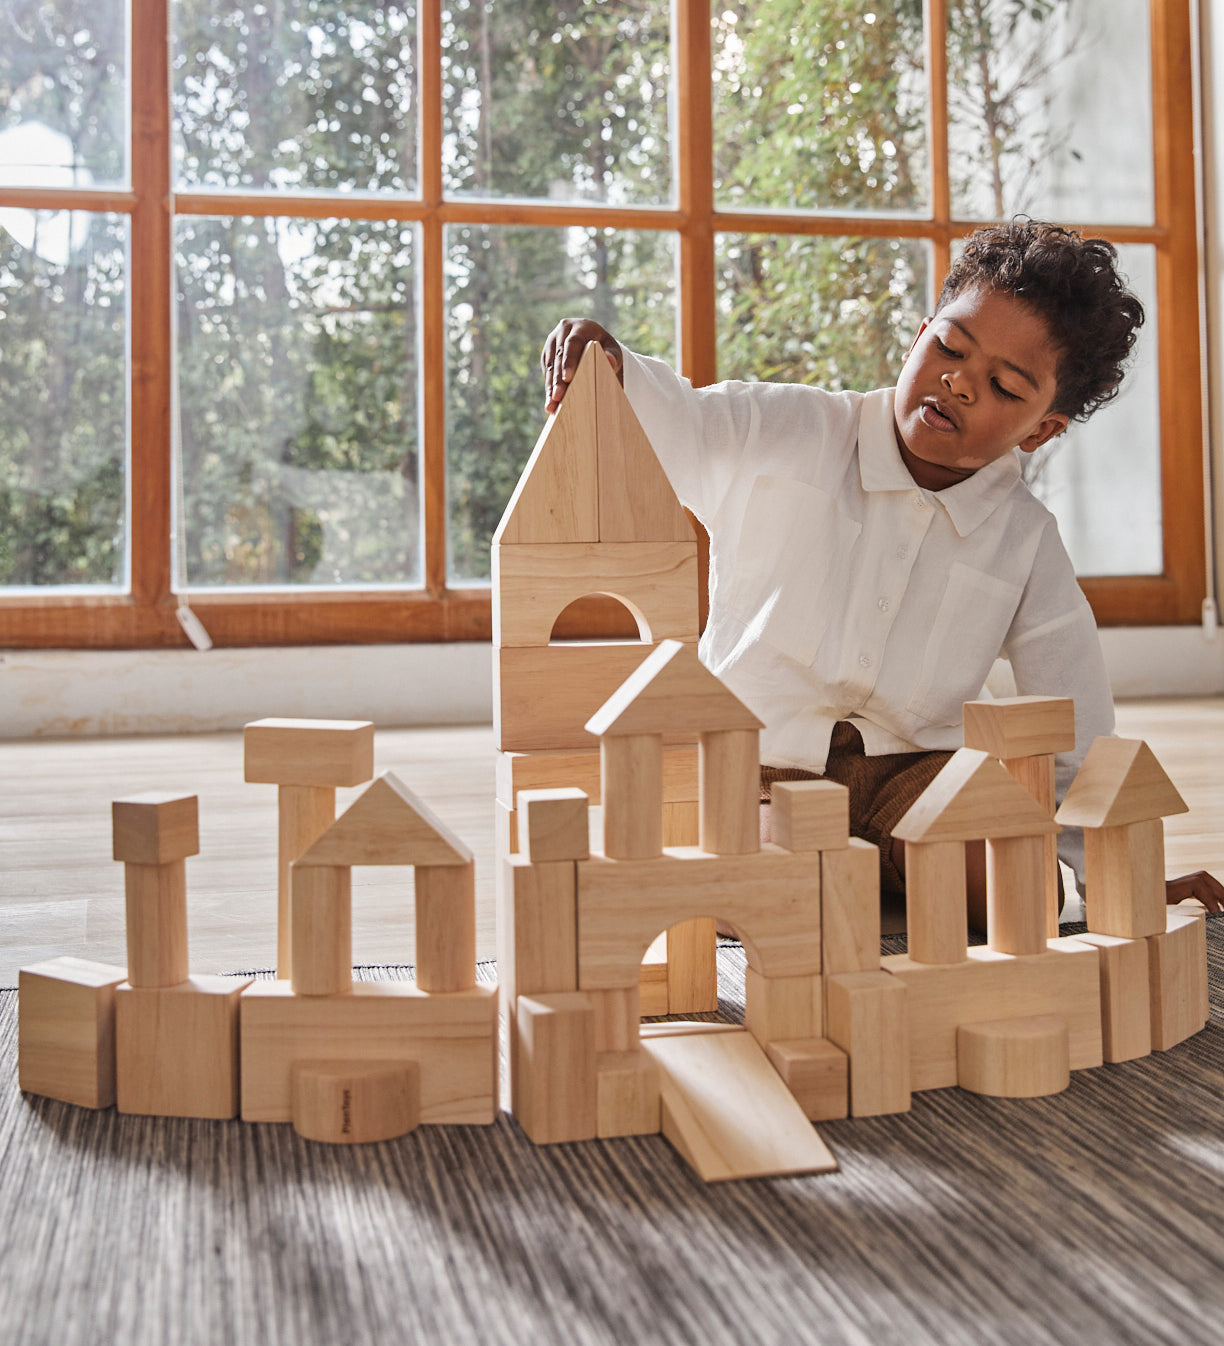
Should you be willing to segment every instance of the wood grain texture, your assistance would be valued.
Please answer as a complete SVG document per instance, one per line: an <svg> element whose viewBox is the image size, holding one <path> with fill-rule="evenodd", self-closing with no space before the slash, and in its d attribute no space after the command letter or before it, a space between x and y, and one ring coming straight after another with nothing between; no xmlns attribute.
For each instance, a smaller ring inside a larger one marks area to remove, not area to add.
<svg viewBox="0 0 1224 1346"><path fill-rule="evenodd" d="M519 996L516 1007L518 1041L516 1107L519 1122L534 1144L544 1144L593 1139L597 1133L597 1090L595 1014L588 998L580 993L556 993L535 997Z"/></svg>
<svg viewBox="0 0 1224 1346"><path fill-rule="evenodd" d="M169 987L185 981L189 972L188 951L187 895L185 863L182 859L160 864L124 863L124 873L128 979L133 985L143 987Z"/></svg>
<svg viewBox="0 0 1224 1346"><path fill-rule="evenodd" d="M198 796L154 792L112 801L113 856L115 860L148 865L156 865L184 859L199 852Z"/></svg>
<svg viewBox="0 0 1224 1346"><path fill-rule="evenodd" d="M374 773L374 724L368 721L268 718L248 724L244 730L244 777L247 782L336 788L355 786L368 781Z"/></svg>
<svg viewBox="0 0 1224 1346"><path fill-rule="evenodd" d="M1002 760L1073 751L1076 742L1073 699L1026 696L967 702L963 706L964 747L985 751Z"/></svg>
<svg viewBox="0 0 1224 1346"><path fill-rule="evenodd" d="M1143 741L1101 736L1094 740L1056 816L1059 823L1087 828L1117 827L1186 812L1188 807L1148 745Z"/></svg>
<svg viewBox="0 0 1224 1346"><path fill-rule="evenodd" d="M1103 1054L1105 1062L1114 1063L1144 1057L1152 1051L1151 1012L1149 981L1149 948L1146 939L1127 939L1089 932L1075 937L1081 942L1092 945L1099 949Z"/></svg>
<svg viewBox="0 0 1224 1346"><path fill-rule="evenodd" d="M849 1115L849 1059L845 1051L824 1037L770 1042L766 1048L767 1056L810 1121L843 1119Z"/></svg>
<svg viewBox="0 0 1224 1346"><path fill-rule="evenodd" d="M350 1062L341 1060L296 1062L291 1072L292 1118L295 1131L306 1139L335 1144L359 1144L393 1139L411 1132L420 1122L419 1070L415 1062Z"/></svg>
<svg viewBox="0 0 1224 1346"><path fill-rule="evenodd" d="M699 737L700 800L699 805L699 844L706 852L722 855L742 855L758 851L760 843L760 772L759 731L754 728L701 733Z"/></svg>
<svg viewBox="0 0 1224 1346"><path fill-rule="evenodd" d="M899 823L892 834L907 842L965 841L996 837L1056 834L1059 828L993 756L967 747L956 752Z"/></svg>
<svg viewBox="0 0 1224 1346"><path fill-rule="evenodd" d="M967 957L968 941L965 845L957 841L919 843L907 841L905 845L906 884L906 920L909 956L916 962L928 964L950 964L963 961Z"/></svg>
<svg viewBox="0 0 1224 1346"><path fill-rule="evenodd" d="M775 844L792 851L820 851L841 849L849 845L849 792L845 786L829 780L774 782L771 792L771 838Z"/></svg>
<svg viewBox="0 0 1224 1346"><path fill-rule="evenodd" d="M846 847L822 852L820 858L820 875L822 922L823 973L877 970L879 966L881 914L878 847L858 838L851 838Z"/></svg>
<svg viewBox="0 0 1224 1346"><path fill-rule="evenodd" d="M1048 1096L1065 1090L1070 1082L1069 1044L1066 1020L1056 1014L980 1022L960 1026L957 1031L958 1084L971 1092L1002 1098L1028 1098Z"/></svg>
<svg viewBox="0 0 1224 1346"><path fill-rule="evenodd" d="M295 994L305 996L332 996L349 990L352 986L351 909L351 871L345 866L302 866L294 864L291 875L291 945L292 974L290 981Z"/></svg>
<svg viewBox="0 0 1224 1346"><path fill-rule="evenodd" d="M23 1091L90 1108L107 1108L115 1102L115 1057L114 998L116 987L126 980L126 969L65 955L20 969L18 989L18 1087Z"/></svg>
<svg viewBox="0 0 1224 1346"><path fill-rule="evenodd" d="M911 1034L916 1031L911 1022L906 986L883 971L837 974L826 978L825 1031L830 1041L847 1053L849 1061L849 1103L851 1116L860 1117L910 1111L911 1101Z"/></svg>
<svg viewBox="0 0 1224 1346"><path fill-rule="evenodd" d="M1084 830L1085 868L1085 915L1089 930L1127 938L1140 938L1161 933L1165 928L1166 893L1163 820L1157 818L1116 827L1088 828Z"/></svg>

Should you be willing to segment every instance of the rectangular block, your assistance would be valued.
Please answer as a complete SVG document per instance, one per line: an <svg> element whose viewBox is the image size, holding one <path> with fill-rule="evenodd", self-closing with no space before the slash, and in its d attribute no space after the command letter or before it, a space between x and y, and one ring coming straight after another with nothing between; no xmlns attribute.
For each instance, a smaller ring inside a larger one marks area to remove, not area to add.
<svg viewBox="0 0 1224 1346"><path fill-rule="evenodd" d="M597 1053L634 1051L639 1042L640 1006L640 989L636 986L630 989L586 992L582 993L594 1012L595 1032L595 1049Z"/></svg>
<svg viewBox="0 0 1224 1346"><path fill-rule="evenodd" d="M1001 760L1072 751L1075 746L1074 703L1072 699L1028 696L966 702L963 707L964 746L987 752Z"/></svg>
<svg viewBox="0 0 1224 1346"><path fill-rule="evenodd" d="M1103 1055L1106 1062L1115 1063L1147 1056L1152 1049L1151 1012L1149 985L1149 948L1146 940L1129 940L1111 936L1086 933L1075 937L1078 941L1097 947L1100 953L1100 975Z"/></svg>
<svg viewBox="0 0 1224 1346"><path fill-rule="evenodd" d="M407 1060L419 1062L422 1123L492 1124L497 1107L497 987L482 985L470 991L430 995L409 982L357 982L348 994L331 997L295 997L287 982L254 982L241 996L241 1110L244 1121L290 1121L292 1116L291 1067L296 1060Z"/></svg>
<svg viewBox="0 0 1224 1346"><path fill-rule="evenodd" d="M519 543L493 546L494 586L499 596L493 605L493 642L500 647L548 645L557 616L574 601L593 593L609 593L632 603L645 621L652 643L665 639L695 640L699 636L697 544L692 542Z"/></svg>
<svg viewBox="0 0 1224 1346"><path fill-rule="evenodd" d="M502 862L498 895L498 967L501 984L514 995L577 990L576 868L573 861L558 861L535 865L521 856L511 856Z"/></svg>
<svg viewBox="0 0 1224 1346"><path fill-rule="evenodd" d="M268 718L247 724L244 730L244 777L247 782L326 787L356 786L370 780L374 773L374 724L367 721Z"/></svg>
<svg viewBox="0 0 1224 1346"><path fill-rule="evenodd" d="M1053 1013L1062 1015L1068 1022L1071 1070L1102 1065L1099 950L1069 937L1049 941L1045 954L1011 956L982 947L970 947L966 962L950 965L923 965L904 955L884 956L881 967L904 984L908 996L906 1009L910 1038L910 1087L914 1090L949 1087L957 1083L956 1031L960 1024Z"/></svg>
<svg viewBox="0 0 1224 1346"><path fill-rule="evenodd" d="M1085 860L1085 914L1088 927L1094 932L1126 938L1142 938L1164 932L1166 899L1163 819L1159 818L1116 827L1084 828Z"/></svg>
<svg viewBox="0 0 1224 1346"><path fill-rule="evenodd" d="M657 1134L661 1128L659 1069L653 1059L641 1050L601 1053L597 1059L597 1135L601 1139L625 1136Z"/></svg>
<svg viewBox="0 0 1224 1346"><path fill-rule="evenodd" d="M1169 910L1166 933L1148 937L1152 1044L1154 1050L1167 1050L1201 1030L1207 1021L1206 921L1203 915L1186 915Z"/></svg>
<svg viewBox="0 0 1224 1346"><path fill-rule="evenodd" d="M714 919L703 917L678 923L668 928L665 935L668 1014L707 1013L718 1009L717 963L717 928Z"/></svg>
<svg viewBox="0 0 1224 1346"><path fill-rule="evenodd" d="M513 809L519 790L573 787L586 793L592 805L601 804L600 756L597 742L593 740L588 748L524 752L497 752L495 766L496 795L500 801ZM694 743L665 745L663 759L663 803L678 802L695 803L698 797L698 748ZM667 844L691 844L686 841Z"/></svg>
<svg viewBox="0 0 1224 1346"><path fill-rule="evenodd" d="M849 1115L849 1058L844 1051L826 1038L817 1037L790 1041L772 1041L766 1048L767 1056L810 1121L843 1119Z"/></svg>
<svg viewBox="0 0 1224 1346"><path fill-rule="evenodd" d="M592 1139L597 1135L596 1021L589 999L580 993L560 993L536 997L518 996L516 1018L519 1041L518 1052L517 1117L527 1135L536 1145Z"/></svg>
<svg viewBox="0 0 1224 1346"><path fill-rule="evenodd" d="M881 920L880 909L879 854L877 847L858 838L851 838L845 848L822 852L820 859L823 973L878 970L880 963Z"/></svg>
<svg viewBox="0 0 1224 1346"><path fill-rule="evenodd" d="M820 975L792 977L764 977L748 966L745 972L745 1020L748 1030L763 1047L774 1041L823 1037L823 987Z"/></svg>
<svg viewBox="0 0 1224 1346"><path fill-rule="evenodd" d="M585 859L589 854L589 798L583 791L572 787L556 787L551 789L523 790L517 795L516 810L519 822L519 849L531 862L542 862Z"/></svg>
<svg viewBox="0 0 1224 1346"><path fill-rule="evenodd" d="M90 1108L110 1107L115 1100L114 994L117 986L127 979L124 968L72 957L57 957L19 970L18 1003L18 1085L23 1091Z"/></svg>
<svg viewBox="0 0 1224 1346"><path fill-rule="evenodd" d="M663 1016L669 1014L667 944L666 934L661 934L652 944L644 957L639 970L639 1009L641 1017Z"/></svg>
<svg viewBox="0 0 1224 1346"><path fill-rule="evenodd" d="M845 787L833 781L814 780L810 781L776 781L771 788L771 835L775 844L792 851L820 851L841 849L849 844L849 792Z"/></svg>
<svg viewBox="0 0 1224 1346"><path fill-rule="evenodd" d="M122 1113L225 1119L237 1115L239 1086L238 1004L250 979L197 975L176 986L161 988L119 986L115 993L117 1106Z"/></svg>
<svg viewBox="0 0 1224 1346"><path fill-rule="evenodd" d="M150 865L157 865L184 859L199 853L198 796L155 792L112 801L112 826L113 856L114 860Z"/></svg>
<svg viewBox="0 0 1224 1346"><path fill-rule="evenodd" d="M826 979L826 1033L830 1041L845 1051L849 1059L850 1115L860 1117L909 1111L911 1105L910 1054L910 1026L905 985L882 971L835 974Z"/></svg>
<svg viewBox="0 0 1224 1346"><path fill-rule="evenodd" d="M743 940L749 961L768 976L792 976L819 973L821 956L819 870L809 855L793 854L767 843L756 855L715 857L694 848L670 848L657 860L618 861L596 856L578 863L579 988L608 989L637 985L642 957L659 932L681 921L704 916L726 920Z"/></svg>

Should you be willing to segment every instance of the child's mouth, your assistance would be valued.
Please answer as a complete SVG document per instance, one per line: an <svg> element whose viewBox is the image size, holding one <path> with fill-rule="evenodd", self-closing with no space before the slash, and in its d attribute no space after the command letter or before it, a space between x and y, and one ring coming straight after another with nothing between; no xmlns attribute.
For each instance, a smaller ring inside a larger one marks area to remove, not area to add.
<svg viewBox="0 0 1224 1346"><path fill-rule="evenodd" d="M946 432L954 431L958 428L953 418L937 402L927 401L922 404L920 414L921 418L927 426L937 431Z"/></svg>

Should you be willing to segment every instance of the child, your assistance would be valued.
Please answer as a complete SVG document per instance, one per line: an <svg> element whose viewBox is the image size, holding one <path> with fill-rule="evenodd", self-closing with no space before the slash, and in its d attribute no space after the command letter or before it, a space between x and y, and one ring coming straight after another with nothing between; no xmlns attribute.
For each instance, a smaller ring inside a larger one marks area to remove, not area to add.
<svg viewBox="0 0 1224 1346"><path fill-rule="evenodd" d="M592 320L565 320L550 334L542 355L549 413L557 408L587 343L597 340L606 351L677 494L710 533L710 609L700 656L762 719L762 799L774 781L823 775L849 786L852 832L879 846L884 891L904 892L904 849L891 830L963 740L962 702L979 696L997 656L1010 660L1019 693L1074 698L1078 743L1055 763L1060 800L1095 737L1113 732L1113 707L1096 628L1052 516L1024 486L1016 450L1031 452L1115 396L1144 311L1118 275L1113 245L1048 224L1019 221L973 234L905 358L895 390L831 393L808 386L731 382L697 390L663 363L628 352ZM969 849L970 919L985 928L985 857L982 845ZM1218 911L1224 890L1208 875L1170 882L1170 901L1193 895ZM1059 852L1083 882L1082 835L1064 830Z"/></svg>

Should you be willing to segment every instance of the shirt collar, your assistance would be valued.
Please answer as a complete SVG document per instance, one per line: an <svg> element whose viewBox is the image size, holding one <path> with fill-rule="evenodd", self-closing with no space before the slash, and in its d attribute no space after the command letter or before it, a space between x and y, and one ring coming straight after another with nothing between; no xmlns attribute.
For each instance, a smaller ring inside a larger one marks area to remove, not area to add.
<svg viewBox="0 0 1224 1346"><path fill-rule="evenodd" d="M894 389L874 390L864 396L860 412L859 447L860 480L865 491L911 491L918 489L902 459L895 439L893 411ZM1014 451L989 464L961 482L937 492L923 491L927 498L942 506L959 535L966 536L983 523L1011 492L1021 476L1018 454Z"/></svg>

